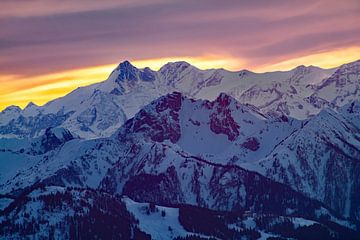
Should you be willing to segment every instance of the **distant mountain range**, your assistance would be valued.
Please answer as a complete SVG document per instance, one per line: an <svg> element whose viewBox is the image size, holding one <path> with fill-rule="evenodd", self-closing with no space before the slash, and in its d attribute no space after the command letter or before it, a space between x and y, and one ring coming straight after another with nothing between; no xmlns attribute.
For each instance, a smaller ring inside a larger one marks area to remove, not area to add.
<svg viewBox="0 0 360 240"><path fill-rule="evenodd" d="M360 77L360 61L327 70L315 67L298 67L290 71L257 74L248 71L230 72L222 69L200 70L184 62L169 63L156 72L148 68L138 69L125 60L114 70L106 81L76 90L41 107L31 104L23 110L13 106L0 113L0 238L22 238L26 237L68 239L242 239L357 239L360 235Z"/></svg>
<svg viewBox="0 0 360 240"><path fill-rule="evenodd" d="M255 73L245 70L233 72L222 69L200 70L185 62L168 63L158 71L153 71L148 68L138 69L126 60L114 70L106 81L77 89L63 97L52 101L40 107L31 103L23 110L15 106L10 106L0 113L0 137L14 137L19 138L36 137L44 133L45 129L49 127L64 127L83 138L108 137L128 119L133 117L143 106L163 95L177 91L190 98L214 100L221 93L226 93L242 103L256 106L265 115L283 115L302 120L317 114L325 107L336 108L358 99L360 95L359 75L360 69L360 61L349 63L333 69L323 69L311 66L310 67L300 66L292 70L283 72Z"/></svg>

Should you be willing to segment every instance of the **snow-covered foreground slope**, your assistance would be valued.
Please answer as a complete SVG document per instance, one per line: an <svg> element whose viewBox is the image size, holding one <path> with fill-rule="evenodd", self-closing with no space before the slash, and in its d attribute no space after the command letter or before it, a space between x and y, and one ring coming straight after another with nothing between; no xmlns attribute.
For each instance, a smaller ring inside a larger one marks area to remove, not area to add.
<svg viewBox="0 0 360 240"><path fill-rule="evenodd" d="M136 202L125 196L114 196L98 190L91 189L67 188L56 186L46 186L42 184L36 184L13 200L11 204L0 213L0 238L5 239L22 239L26 238L41 239L49 238L60 239L158 239L163 240L178 239L257 239L264 236L283 237L306 239L310 237L325 239L356 239L357 232L350 227L342 227L339 220L326 213L319 218L315 212L308 218L299 217L290 213L284 215L268 214L255 214L239 211L233 213L214 211L194 206L184 205L162 206L151 203L144 203ZM328 216L332 221L324 220L324 216Z"/></svg>
<svg viewBox="0 0 360 240"><path fill-rule="evenodd" d="M177 90L190 98L214 100L222 91L243 103L247 103L257 106L263 114L282 115L299 119L305 119L316 114L325 106L336 107L341 106L359 97L359 61L341 66L336 69L323 69L311 66L310 67L300 66L290 71L262 73L254 73L246 70L232 72L221 69L200 70L185 62L168 63L158 71L154 71L148 68L138 69L125 60L114 70L106 81L77 89L63 97L52 101L40 107L30 103L24 110L14 106L9 107L0 113L0 137L35 137L43 134L46 128L59 126L67 129L83 138L94 138L110 136L117 129L128 119L134 116L141 108L160 96Z"/></svg>

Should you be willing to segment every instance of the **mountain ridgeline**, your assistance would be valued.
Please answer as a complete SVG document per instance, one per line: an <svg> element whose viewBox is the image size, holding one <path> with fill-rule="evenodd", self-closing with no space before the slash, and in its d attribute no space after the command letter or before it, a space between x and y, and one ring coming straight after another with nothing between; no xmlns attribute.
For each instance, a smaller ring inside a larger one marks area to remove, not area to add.
<svg viewBox="0 0 360 240"><path fill-rule="evenodd" d="M256 106L263 114L278 115L283 115L301 120L306 119L317 114L325 107L337 108L358 99L360 94L359 78L360 66L360 61L349 63L333 69L323 69L311 66L307 67L301 66L289 71L279 72L256 73L245 70L233 72L222 69L201 70L185 62L168 63L158 71L154 71L148 68L138 69L126 60L114 70L106 81L77 89L63 97L52 101L41 107L31 103L23 110L11 105L0 113L0 137L10 137L23 138L40 136L48 127L63 127L83 138L89 138L108 137L127 120L131 118L144 106L163 95L177 91L190 98L214 100L221 93L225 93L242 103Z"/></svg>

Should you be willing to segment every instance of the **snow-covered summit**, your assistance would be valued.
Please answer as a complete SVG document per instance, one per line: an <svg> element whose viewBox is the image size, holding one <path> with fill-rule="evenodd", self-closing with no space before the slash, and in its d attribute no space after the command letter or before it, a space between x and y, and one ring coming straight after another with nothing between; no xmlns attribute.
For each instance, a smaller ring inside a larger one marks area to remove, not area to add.
<svg viewBox="0 0 360 240"><path fill-rule="evenodd" d="M143 69L138 69L134 66L128 61L123 61L125 62L120 63L113 73L117 75L115 81L119 83L120 82L128 80L129 81L143 80L144 81L154 81L155 79L155 72L151 70L151 69L147 67Z"/></svg>

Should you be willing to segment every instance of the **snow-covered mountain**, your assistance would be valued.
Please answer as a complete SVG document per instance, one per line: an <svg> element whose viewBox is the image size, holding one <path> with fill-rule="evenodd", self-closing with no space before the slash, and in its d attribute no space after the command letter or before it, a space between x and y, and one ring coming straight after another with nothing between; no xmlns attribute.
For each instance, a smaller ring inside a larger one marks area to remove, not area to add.
<svg viewBox="0 0 360 240"><path fill-rule="evenodd" d="M222 92L226 93L243 103L248 103L258 107L263 114L284 115L299 119L305 119L318 113L326 106L335 107L341 106L360 96L357 90L359 83L359 61L341 66L333 69L323 69L311 66L307 67L301 66L289 71L279 72L256 73L245 70L233 72L222 69L201 70L185 62L177 62L165 64L159 71L154 71L148 68L138 69L125 60L112 72L106 81L77 89L63 97L52 101L41 107L31 103L23 110L11 105L0 113L0 137L14 137L21 138L40 136L48 127L62 127L67 129L83 138L93 138L110 136L117 129L128 119L132 117L144 106L160 96L176 91L180 92L190 98L214 100Z"/></svg>
<svg viewBox="0 0 360 240"><path fill-rule="evenodd" d="M78 89L67 95L39 107L31 103L23 110L12 105L0 113L0 238L85 238L142 239L238 239L242 237L249 239L273 237L308 239L315 236L319 239L358 239L360 226L360 103L359 97L360 75L360 61L329 70L300 66L290 71L258 74L248 71L230 72L222 69L200 70L184 62L168 63L156 72L148 68L138 69L125 60L114 70L106 81ZM201 219L208 219L203 225Z"/></svg>
<svg viewBox="0 0 360 240"><path fill-rule="evenodd" d="M38 145L32 142L44 142L39 140L13 139L1 139L3 148L0 154L0 159L14 158L27 164L23 167L19 162L13 171L7 170L4 174L7 178L2 178L3 183L0 187L3 192L10 192L14 189L27 187L39 180L39 175L44 179L64 180L63 184L69 183L81 186L98 187L102 175L107 172L107 169L120 159L124 161L130 156L128 153L132 147L131 143L146 149L135 154L137 158L149 154L167 149L178 158L194 157L204 159L215 164L222 164L254 161L259 158L264 157L279 143L301 125L299 121L280 118L268 118L261 114L255 107L240 104L234 98L222 93L215 101L197 100L192 100L177 92L161 97L142 109L110 138L96 139L88 141L75 138L69 138L56 148L50 148L46 151L33 150ZM49 129L39 139L47 138L47 132L55 131ZM131 164L125 164L129 167L137 162L131 159ZM168 163L165 161L163 168L167 168ZM62 179L64 175L66 179Z"/></svg>
<svg viewBox="0 0 360 240"><path fill-rule="evenodd" d="M139 234L157 239L161 230L166 239L190 236L229 238L227 234L250 234L290 237L284 233L286 225L294 235L298 227L309 234L328 234L330 239L343 234L349 238L356 236L359 223L358 189L359 131L359 103L355 102L345 106L336 111L329 109L310 119L302 121L282 116L264 115L254 106L240 103L229 95L221 94L213 101L191 99L178 91L158 98L140 110L110 137L88 140L80 139L61 128L47 129L44 135L34 139L2 139L2 149L0 155L2 161L0 193L1 202L0 223L4 227L0 236L44 236L50 234L64 239L77 231L86 237L90 228L98 234L113 234L121 226L115 225L103 232L93 224L123 218L123 226L130 230L117 234ZM213 233L209 228L202 229L199 221L193 221L192 211L222 219L227 224ZM52 142L46 150L39 143ZM74 222L78 222L80 227L72 229ZM238 217L229 217L230 212ZM250 221L252 227L247 227Z"/></svg>

